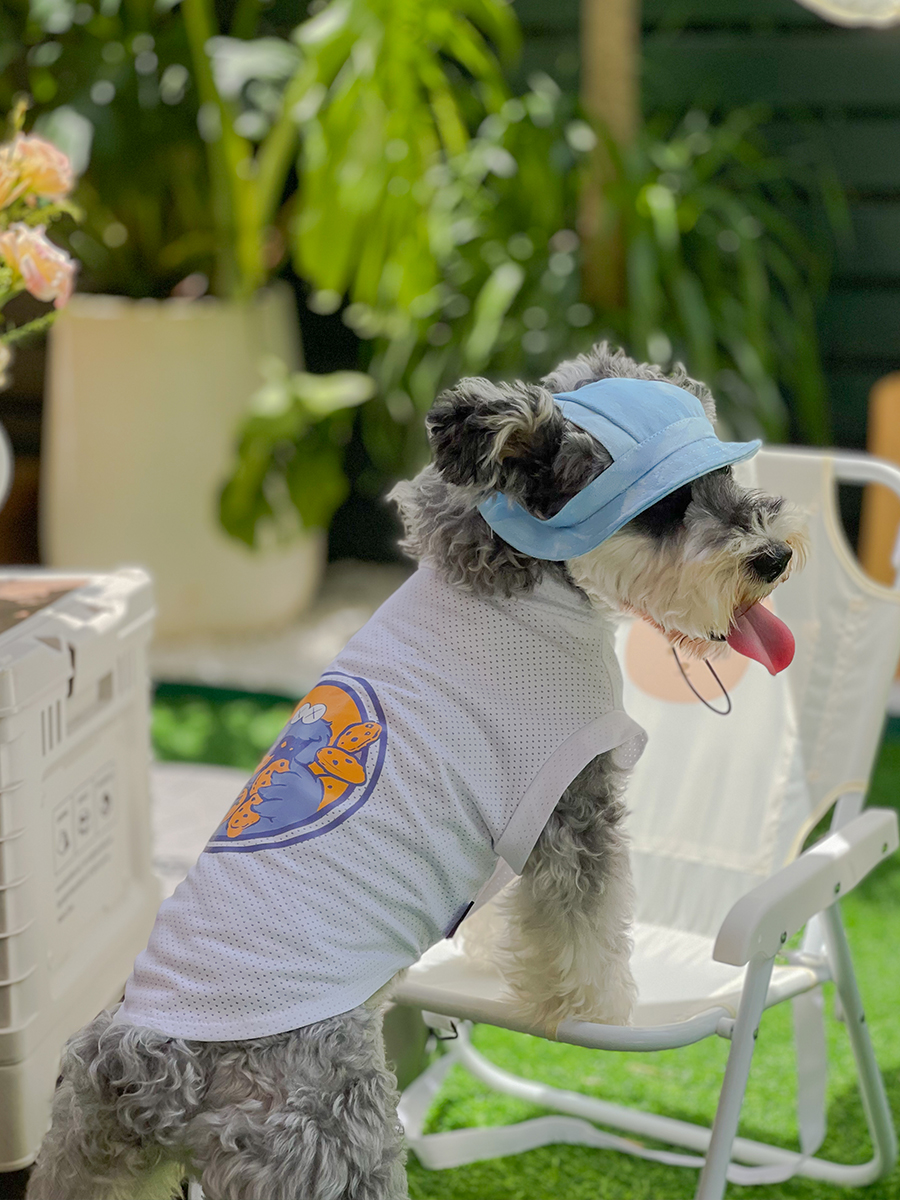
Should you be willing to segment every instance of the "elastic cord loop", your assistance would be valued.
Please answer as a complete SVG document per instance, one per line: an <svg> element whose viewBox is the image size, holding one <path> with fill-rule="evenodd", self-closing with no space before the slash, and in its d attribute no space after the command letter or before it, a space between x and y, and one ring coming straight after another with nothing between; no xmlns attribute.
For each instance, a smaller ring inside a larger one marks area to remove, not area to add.
<svg viewBox="0 0 900 1200"><path fill-rule="evenodd" d="M718 684L727 703L727 708L723 710L715 708L699 693L691 682L680 660L675 647L672 647L672 651L682 676L690 690L709 710L717 715L728 716L732 710L732 701L720 678L708 660L704 663Z"/></svg>

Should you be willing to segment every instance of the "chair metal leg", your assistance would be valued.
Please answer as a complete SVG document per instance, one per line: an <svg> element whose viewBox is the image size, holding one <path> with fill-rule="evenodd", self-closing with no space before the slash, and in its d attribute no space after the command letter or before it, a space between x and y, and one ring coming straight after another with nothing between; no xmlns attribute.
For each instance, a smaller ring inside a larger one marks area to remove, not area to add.
<svg viewBox="0 0 900 1200"><path fill-rule="evenodd" d="M828 955L857 1067L861 1097L874 1149L875 1179L883 1177L891 1172L898 1158L897 1137L881 1074L876 1060L838 904L834 903L822 915Z"/></svg>
<svg viewBox="0 0 900 1200"><path fill-rule="evenodd" d="M726 1183L726 1178L744 1096L760 1019L765 1005L774 959L756 957L748 965L737 1018L734 1026L728 1060L708 1152L695 1195L695 1200L722 1200Z"/></svg>
<svg viewBox="0 0 900 1200"><path fill-rule="evenodd" d="M861 1188L889 1174L898 1160L897 1139L882 1079L874 1054L837 903L821 913L807 936L809 947L819 950L823 936L831 973L844 1012L857 1069L861 1096L875 1152L866 1163L842 1164L813 1156L810 1144L800 1153L736 1136L759 1024L765 1006L774 960L757 958L748 965L713 1130L665 1117L630 1110L621 1106L514 1076L488 1062L470 1045L466 1029L462 1027L454 1055L433 1066L403 1094L401 1114L413 1148L426 1166L438 1169L486 1159L552 1143L573 1143L620 1151L671 1165L703 1167L694 1200L722 1200L727 1179L743 1185L779 1182L795 1174L834 1185ZM440 1079L454 1060L458 1062L489 1087L571 1115L564 1117L541 1117L510 1127L421 1134L428 1102L440 1086ZM651 1149L634 1138L650 1138L694 1151L688 1155ZM631 1136L622 1139L587 1124L588 1120L623 1130ZM697 1156L707 1152L705 1163Z"/></svg>

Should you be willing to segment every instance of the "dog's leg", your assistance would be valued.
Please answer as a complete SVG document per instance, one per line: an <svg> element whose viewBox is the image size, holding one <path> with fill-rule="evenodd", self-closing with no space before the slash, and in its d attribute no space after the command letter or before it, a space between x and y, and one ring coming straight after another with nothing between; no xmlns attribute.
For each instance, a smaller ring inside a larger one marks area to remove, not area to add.
<svg viewBox="0 0 900 1200"><path fill-rule="evenodd" d="M614 766L610 754L593 759L564 793L529 858L521 879L500 899L508 920L505 944L501 947L500 964L516 995L521 1013L531 1022L545 1028L552 1036L560 1021L571 1018L619 1024L629 1022L637 992L630 969L633 892L627 847L620 824L625 809L621 797L626 775Z"/></svg>
<svg viewBox="0 0 900 1200"><path fill-rule="evenodd" d="M187 1139L206 1200L402 1200L407 1195L402 1134L396 1114L396 1083L385 1064L381 1035L382 1011L363 1006L342 1015L284 1035L249 1042L209 1044L206 1048L211 1083L204 1112L190 1123Z"/></svg>
<svg viewBox="0 0 900 1200"><path fill-rule="evenodd" d="M51 1127L45 1138L29 1180L26 1200L167 1200L180 1195L185 1169L164 1143L151 1138L147 1113L153 1108L152 1093L167 1090L162 1106L165 1110L178 1106L179 1070L178 1054L172 1054L162 1069L158 1047L139 1045L142 1033L125 1026L110 1026L111 1015L105 1012L73 1037L63 1051L60 1079L54 1096ZM129 1096L144 1090L142 1100L134 1104ZM164 1042L160 1035L149 1034L149 1041ZM136 1112L140 1105L148 1112Z"/></svg>

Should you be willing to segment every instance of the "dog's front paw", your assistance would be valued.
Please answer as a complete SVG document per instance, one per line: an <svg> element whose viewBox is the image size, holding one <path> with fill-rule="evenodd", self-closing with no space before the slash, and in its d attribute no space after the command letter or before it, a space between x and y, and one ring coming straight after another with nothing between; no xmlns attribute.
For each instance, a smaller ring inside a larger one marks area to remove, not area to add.
<svg viewBox="0 0 900 1200"><path fill-rule="evenodd" d="M626 966L608 974L599 986L595 982L593 986L582 983L566 987L561 986L569 981L545 979L541 988L528 987L522 979L513 982L516 1015L525 1023L546 1030L549 1036L554 1037L559 1024L564 1021L573 1020L615 1025L631 1025L637 994L637 988L630 969Z"/></svg>
<svg viewBox="0 0 900 1200"><path fill-rule="evenodd" d="M584 1004L579 1006L577 1011L570 1011L563 1019L579 1020L614 1025L631 1025L637 998L637 988L630 970L626 969L619 974L610 977L601 991L584 996Z"/></svg>

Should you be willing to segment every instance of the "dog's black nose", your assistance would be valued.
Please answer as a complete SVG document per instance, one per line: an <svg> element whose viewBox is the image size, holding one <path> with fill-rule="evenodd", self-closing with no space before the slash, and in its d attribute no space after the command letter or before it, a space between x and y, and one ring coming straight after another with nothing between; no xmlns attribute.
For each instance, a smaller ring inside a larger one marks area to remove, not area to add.
<svg viewBox="0 0 900 1200"><path fill-rule="evenodd" d="M776 543L766 550L751 557L748 562L749 569L763 581L767 583L774 582L785 570L792 557L792 549L784 543Z"/></svg>

